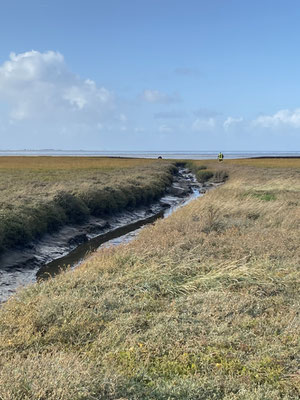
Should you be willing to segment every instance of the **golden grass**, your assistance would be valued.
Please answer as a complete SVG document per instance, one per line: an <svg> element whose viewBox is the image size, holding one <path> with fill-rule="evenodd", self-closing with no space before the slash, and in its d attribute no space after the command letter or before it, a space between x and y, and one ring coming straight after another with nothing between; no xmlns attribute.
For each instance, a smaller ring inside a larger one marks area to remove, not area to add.
<svg viewBox="0 0 300 400"><path fill-rule="evenodd" d="M208 164L215 164L219 163L221 165L225 166L229 165L244 166L252 166L256 168L300 168L300 158L284 158L280 159L274 158L264 158L260 159L232 159L224 160L221 164L217 161L208 160ZM203 163L203 161L196 161L199 163Z"/></svg>
<svg viewBox="0 0 300 400"><path fill-rule="evenodd" d="M80 222L91 214L100 215L107 212L111 212L141 203L149 202L161 194L170 182L173 164L162 160L77 157L0 157L0 251L24 244L46 232L54 231L62 225L67 223Z"/></svg>
<svg viewBox="0 0 300 400"><path fill-rule="evenodd" d="M170 217L144 229L134 242L115 248L108 248L92 255L83 265L73 272L67 272L49 281L34 285L21 292L5 304L0 313L0 399L110 399L164 399L287 400L298 399L300 394L299 291L300 287L299 252L300 204L299 169L233 165L227 162L230 178L226 184L176 212Z"/></svg>
<svg viewBox="0 0 300 400"><path fill-rule="evenodd" d="M86 169L110 169L131 168L139 166L143 167L146 164L153 164L157 163L157 160L151 159L125 158L99 157L78 157L72 156L68 157L50 156L36 156L38 157L30 156L0 156L0 169L9 169L14 170L18 169L47 170L54 170L59 169L63 170Z"/></svg>

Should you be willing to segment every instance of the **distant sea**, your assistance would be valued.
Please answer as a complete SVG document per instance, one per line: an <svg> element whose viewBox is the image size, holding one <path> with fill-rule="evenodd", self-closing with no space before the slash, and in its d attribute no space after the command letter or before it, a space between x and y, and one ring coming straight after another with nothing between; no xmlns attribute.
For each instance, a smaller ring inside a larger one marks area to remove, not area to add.
<svg viewBox="0 0 300 400"><path fill-rule="evenodd" d="M160 156L165 159L216 159L219 151L102 151L70 150L57 150L47 149L45 150L0 150L0 156L77 156L110 157L144 158L156 158ZM225 159L249 158L256 157L300 157L300 151L287 152L275 151L271 152L267 151L225 151L223 152Z"/></svg>

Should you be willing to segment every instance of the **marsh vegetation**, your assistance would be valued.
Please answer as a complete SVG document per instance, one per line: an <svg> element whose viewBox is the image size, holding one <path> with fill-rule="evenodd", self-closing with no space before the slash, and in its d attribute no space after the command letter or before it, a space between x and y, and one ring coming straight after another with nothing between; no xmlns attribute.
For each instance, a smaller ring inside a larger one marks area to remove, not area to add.
<svg viewBox="0 0 300 400"><path fill-rule="evenodd" d="M168 219L159 221L143 230L135 241L117 248L106 248L90 257L83 265L73 272L66 272L49 281L33 285L10 299L2 308L0 314L0 399L163 399L290 400L299 398L300 383L299 362L299 293L300 161L266 160L232 161L226 160L221 167L213 161L206 162L207 169L215 173L225 169L229 177L226 184L174 213Z"/></svg>
<svg viewBox="0 0 300 400"><path fill-rule="evenodd" d="M0 251L23 245L47 232L52 232L69 223L77 223L85 220L91 215L99 216L135 206L141 204L146 204L161 196L172 179L172 174L176 169L173 163L155 160L81 157L0 157Z"/></svg>

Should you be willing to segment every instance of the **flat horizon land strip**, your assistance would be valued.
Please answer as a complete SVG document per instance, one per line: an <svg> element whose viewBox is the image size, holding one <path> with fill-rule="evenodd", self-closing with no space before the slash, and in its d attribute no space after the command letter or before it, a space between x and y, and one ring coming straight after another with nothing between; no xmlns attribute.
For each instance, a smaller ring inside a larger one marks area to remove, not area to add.
<svg viewBox="0 0 300 400"><path fill-rule="evenodd" d="M106 248L94 254L81 266L72 272L65 272L55 278L31 286L12 297L0 310L0 400L42 399L53 400L101 399L116 400L134 399L247 400L286 400L299 399L300 391L299 294L300 160L226 160L220 165L213 161L194 162L194 168L201 171L204 163L208 171L230 176L225 184L177 211L168 218L145 228L133 242L113 248Z"/></svg>
<svg viewBox="0 0 300 400"><path fill-rule="evenodd" d="M161 196L166 187L170 184L175 167L171 162L157 160L85 157L0 157L0 253L5 250L26 244L34 239L39 238L46 232L52 232L69 223L81 223L91 215L99 216L141 204L146 204Z"/></svg>

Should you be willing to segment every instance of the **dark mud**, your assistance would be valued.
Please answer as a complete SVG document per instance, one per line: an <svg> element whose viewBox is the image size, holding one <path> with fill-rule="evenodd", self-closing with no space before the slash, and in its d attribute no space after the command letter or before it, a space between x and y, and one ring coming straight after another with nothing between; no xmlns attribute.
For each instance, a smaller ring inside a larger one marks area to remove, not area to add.
<svg viewBox="0 0 300 400"><path fill-rule="evenodd" d="M144 225L151 223L160 218L167 217L177 208L206 192L212 185L202 185L197 182L194 175L186 169L181 169L174 179L172 186L168 188L164 197L147 207L139 207L133 210L128 210L103 218L90 218L86 224L67 226L56 233L45 235L42 240L37 241L26 247L4 254L0 259L0 302L5 300L16 291L18 287L27 285L39 279L45 279L56 274L63 268L67 266L76 267L90 253L103 245L116 245L133 239Z"/></svg>

